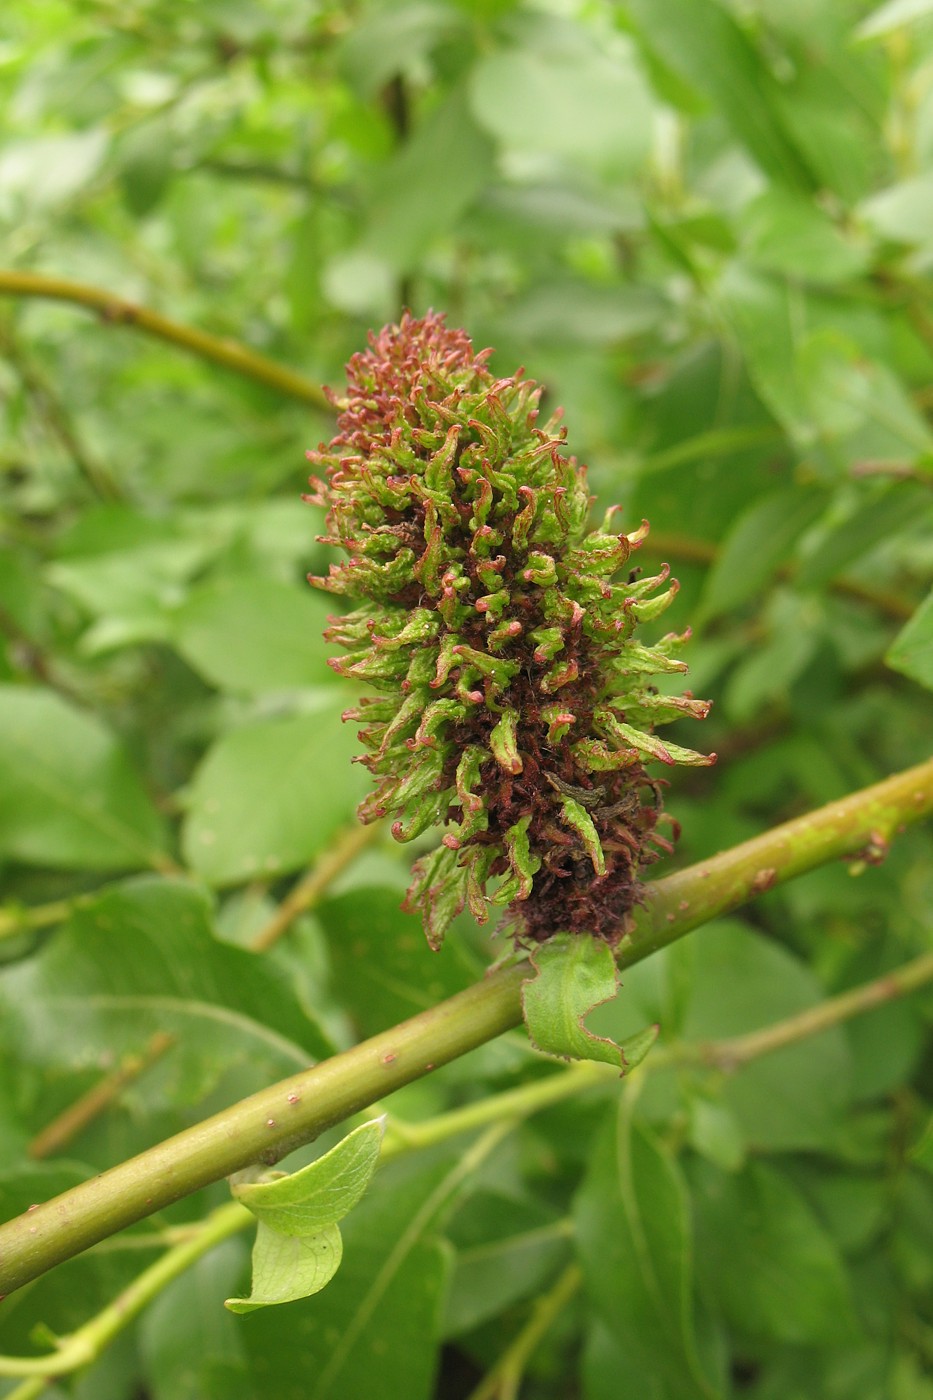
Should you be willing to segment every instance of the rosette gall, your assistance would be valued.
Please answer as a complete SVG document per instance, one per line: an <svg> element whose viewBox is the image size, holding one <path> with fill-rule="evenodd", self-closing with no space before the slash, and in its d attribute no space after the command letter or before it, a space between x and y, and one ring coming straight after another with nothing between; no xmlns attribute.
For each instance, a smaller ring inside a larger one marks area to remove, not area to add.
<svg viewBox="0 0 933 1400"><path fill-rule="evenodd" d="M437 948L451 919L466 905L483 922L492 906L505 907L507 926L518 938L540 942L559 931L591 934L614 944L625 934L628 912L639 899L641 873L676 837L676 825L662 814L662 783L646 772L645 762L707 764L715 759L659 740L654 728L684 715L703 718L710 706L690 696L659 695L652 678L687 669L675 655L688 634L669 634L650 647L637 638L638 624L662 614L678 589L666 566L653 578L630 572L629 557L647 535L647 522L628 534L613 530L613 509L591 530L584 468L561 451L567 437L558 415L538 425L540 387L520 374L496 379L465 333L432 312L382 329L349 363L346 397L330 396L339 411L337 436L308 457L322 473L308 499L328 509L326 542L348 556L313 584L359 602L354 611L333 618L326 636L346 652L330 665L373 689L344 717L359 722L364 764L376 783L358 811L363 822L390 815L395 838L408 842L434 826L445 828L439 846L416 862L406 907L422 912L429 941Z"/></svg>

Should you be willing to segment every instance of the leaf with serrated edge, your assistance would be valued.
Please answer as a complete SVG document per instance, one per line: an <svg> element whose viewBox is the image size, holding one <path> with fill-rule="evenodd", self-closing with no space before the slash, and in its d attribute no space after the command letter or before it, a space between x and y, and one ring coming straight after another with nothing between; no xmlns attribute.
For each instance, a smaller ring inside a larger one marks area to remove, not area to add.
<svg viewBox="0 0 933 1400"><path fill-rule="evenodd" d="M232 1312L245 1313L310 1296L324 1288L334 1276L341 1262L343 1247L339 1226L333 1224L310 1236L300 1237L285 1235L259 1221L252 1259L252 1290L249 1298L228 1298L224 1305Z"/></svg>
<svg viewBox="0 0 933 1400"><path fill-rule="evenodd" d="M567 1059L595 1060L611 1064L625 1074L642 1061L658 1035L657 1025L650 1027L621 1044L588 1031L583 1023L591 1010L614 999L620 986L612 949L604 941L586 936L558 934L536 949L531 958L537 976L523 983L522 993L524 1017L533 1044L541 1051Z"/></svg>
<svg viewBox="0 0 933 1400"><path fill-rule="evenodd" d="M380 1118L357 1127L325 1155L295 1173L267 1182L232 1185L233 1194L264 1224L282 1235L304 1238L317 1235L344 1217L363 1196L377 1164L385 1125L384 1119Z"/></svg>

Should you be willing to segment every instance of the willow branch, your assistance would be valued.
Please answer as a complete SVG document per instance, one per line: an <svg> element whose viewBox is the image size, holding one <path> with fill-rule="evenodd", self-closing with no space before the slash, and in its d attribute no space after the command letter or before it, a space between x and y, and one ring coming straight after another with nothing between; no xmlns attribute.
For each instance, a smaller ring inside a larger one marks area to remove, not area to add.
<svg viewBox="0 0 933 1400"><path fill-rule="evenodd" d="M0 1227L0 1291L12 1290L108 1236L208 1184L258 1161L270 1164L361 1109L521 1023L521 985L529 970L522 963L490 973L482 982L351 1049L272 1086ZM649 886L645 908L619 949L619 965L627 967L714 917L727 912L771 888L839 857L881 860L895 832L933 812L933 759L782 825L750 841Z"/></svg>
<svg viewBox="0 0 933 1400"><path fill-rule="evenodd" d="M179 1240L156 1265L148 1269L97 1316L69 1337L61 1339L58 1351L49 1358L0 1357L0 1375L23 1375L41 1379L15 1391L9 1400L31 1400L43 1390L45 1379L82 1368L93 1360L159 1291L222 1239L250 1226L255 1218L235 1201L214 1211L199 1225L181 1227ZM673 1045L652 1055L642 1068L642 1075L675 1063L704 1063L729 1074L753 1061L919 989L933 979L933 953L927 953L873 981L828 999L816 1007L745 1034L717 1041ZM401 1155L430 1148L466 1132L517 1122L594 1086L618 1086L618 1072L603 1063L578 1062L544 1078L414 1124L392 1119L381 1151L380 1164ZM564 1274L552 1292L542 1298L532 1318L470 1399L511 1395L541 1334L541 1313L549 1318L577 1288ZM557 1222L561 1233L566 1222Z"/></svg>
<svg viewBox="0 0 933 1400"><path fill-rule="evenodd" d="M188 1239L170 1249L128 1285L97 1316L62 1341L57 1351L51 1355L31 1358L0 1357L0 1375L32 1377L39 1388L26 1385L16 1392L24 1397L41 1393L46 1381L82 1368L92 1363L126 1326L172 1282L188 1270L196 1261L223 1241L251 1224L254 1218L245 1207L234 1200L214 1210Z"/></svg>
<svg viewBox="0 0 933 1400"><path fill-rule="evenodd" d="M168 318L157 312L117 297L105 289L35 272L0 269L0 295L43 298L69 302L94 312L107 324L132 327L270 387L285 395L330 411L330 406L320 386L300 373L267 358L230 338L216 336Z"/></svg>
<svg viewBox="0 0 933 1400"><path fill-rule="evenodd" d="M621 943L618 960L621 967L629 966L711 919L736 908L759 894L831 861L848 856L872 865L882 862L896 833L933 812L933 758L923 763L771 829L761 835L647 886L645 906L631 935Z"/></svg>

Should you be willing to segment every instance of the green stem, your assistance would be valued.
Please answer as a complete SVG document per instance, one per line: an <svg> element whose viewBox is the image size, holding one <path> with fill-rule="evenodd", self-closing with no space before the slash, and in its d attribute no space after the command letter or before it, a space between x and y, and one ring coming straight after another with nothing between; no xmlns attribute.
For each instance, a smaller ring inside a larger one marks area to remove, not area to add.
<svg viewBox="0 0 933 1400"><path fill-rule="evenodd" d="M468 1400L517 1400L520 1384L529 1360L560 1314L580 1289L583 1279L579 1266L573 1263L564 1270L551 1290L536 1302L531 1317L480 1384L472 1393Z"/></svg>
<svg viewBox="0 0 933 1400"><path fill-rule="evenodd" d="M253 951L265 951L279 939L299 916L313 908L333 881L372 841L382 831L383 823L377 822L366 825L358 824L341 832L308 873L298 881L273 914L250 942Z"/></svg>
<svg viewBox="0 0 933 1400"><path fill-rule="evenodd" d="M116 1069L110 1071L86 1092L70 1104L41 1129L29 1143L27 1150L30 1159L39 1160L60 1152L73 1138L110 1107L123 1090L159 1060L175 1043L175 1036L160 1030L153 1034L142 1053L127 1055Z"/></svg>
<svg viewBox="0 0 933 1400"><path fill-rule="evenodd" d="M232 339L212 335L115 296L105 289L39 273L0 268L0 295L44 298L69 302L96 312L107 324L130 326L268 386L285 395L330 411L330 406L320 386L298 372L264 357Z"/></svg>
<svg viewBox="0 0 933 1400"><path fill-rule="evenodd" d="M81 895L31 907L10 906L0 910L0 940L13 937L26 930L41 928L64 920L82 901L87 901L91 896Z"/></svg>
<svg viewBox="0 0 933 1400"><path fill-rule="evenodd" d="M933 809L933 758L923 763L778 826L735 847L647 886L645 909L638 915L633 933L621 943L617 960L621 968L627 967L711 919L728 912L769 889L834 860L849 857L872 865L882 862L893 838L902 828L929 815Z"/></svg>
<svg viewBox="0 0 933 1400"><path fill-rule="evenodd" d="M617 1084L619 1080L618 1068L590 1062L579 1062L549 1076L435 1116L423 1122L404 1122L390 1116L380 1159L386 1160L410 1151L424 1150L461 1133L469 1132L503 1119L512 1118L521 1119L561 1101L597 1084Z"/></svg>
<svg viewBox="0 0 933 1400"><path fill-rule="evenodd" d="M0 1227L0 1291L11 1291L104 1238L208 1184L256 1162L271 1163L384 1096L521 1023L521 985L529 970L521 964L491 972L482 982L366 1042L260 1092ZM646 907L619 949L620 966L628 967L710 919L731 910L773 886L842 856L879 860L896 830L933 812L933 759L916 767L778 827L761 836L648 887Z"/></svg>
<svg viewBox="0 0 933 1400"><path fill-rule="evenodd" d="M214 1212L203 1223L167 1230L144 1241L126 1241L138 1247L150 1248L177 1238L177 1243L97 1317L62 1342L52 1358L21 1359L0 1356L0 1374L33 1376L8 1399L28 1400L42 1391L47 1378L78 1369L96 1359L106 1345L170 1282L223 1238L251 1225L255 1217L235 1202ZM754 1032L718 1041L676 1045L658 1050L645 1064L641 1073L649 1073L673 1063L705 1063L727 1072L913 991L933 979L933 953L927 953L877 979ZM392 1120L380 1156L380 1164L409 1152L425 1150L462 1133L499 1125L502 1132L521 1119L596 1085L618 1086L618 1073L606 1064L574 1063L549 1077L440 1115L420 1124ZM544 1329L580 1283L571 1284L568 1270L540 1303L531 1320L470 1399L480 1400L497 1392L512 1394ZM566 1220L543 1228L541 1234L565 1235L573 1232ZM484 1152L499 1136L480 1140Z"/></svg>
<svg viewBox="0 0 933 1400"><path fill-rule="evenodd" d="M757 1030L723 1040L673 1048L674 1058L700 1061L726 1072L733 1072L750 1061L822 1032L840 1023L914 991L933 980L933 952L928 952L872 981L830 998L798 1014Z"/></svg>
<svg viewBox="0 0 933 1400"><path fill-rule="evenodd" d="M61 1342L58 1350L51 1355L33 1358L0 1357L0 1375L34 1377L44 1382L92 1363L112 1340L170 1283L219 1243L251 1224L255 1218L239 1202L228 1202L211 1213L191 1238L171 1249L142 1273L93 1319ZM24 1394L36 1394L40 1392L22 1389Z"/></svg>

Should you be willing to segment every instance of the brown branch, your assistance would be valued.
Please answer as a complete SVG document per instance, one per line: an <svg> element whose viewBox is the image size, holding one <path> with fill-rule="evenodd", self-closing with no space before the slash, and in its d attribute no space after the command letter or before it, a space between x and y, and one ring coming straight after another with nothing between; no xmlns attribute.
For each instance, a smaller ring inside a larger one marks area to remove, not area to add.
<svg viewBox="0 0 933 1400"><path fill-rule="evenodd" d="M698 1060L727 1072L733 1072L752 1060L774 1052L912 992L933 980L933 952L926 953L872 981L830 998L800 1013L754 1031L723 1040L682 1047L685 1058Z"/></svg>
<svg viewBox="0 0 933 1400"><path fill-rule="evenodd" d="M331 408L321 387L298 372L271 360L232 339L219 337L172 320L159 313L117 297L105 289L39 273L0 269L0 295L43 298L70 302L97 313L105 323L117 326L130 326L268 386L281 393L330 412Z"/></svg>

